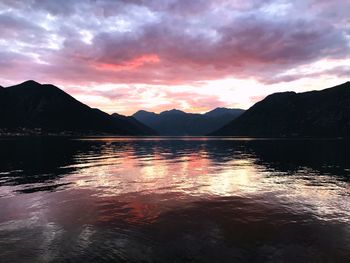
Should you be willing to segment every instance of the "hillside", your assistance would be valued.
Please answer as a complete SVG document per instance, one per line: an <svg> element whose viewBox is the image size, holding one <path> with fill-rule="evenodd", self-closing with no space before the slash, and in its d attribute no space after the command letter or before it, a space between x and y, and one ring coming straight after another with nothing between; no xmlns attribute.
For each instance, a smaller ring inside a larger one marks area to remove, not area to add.
<svg viewBox="0 0 350 263"><path fill-rule="evenodd" d="M245 136L268 137L346 137L350 136L350 81L338 86L319 91L315 91L300 93L291 92L277 93L270 95L263 100L257 103L239 117L222 128L211 134L215 136Z"/></svg>
<svg viewBox="0 0 350 263"><path fill-rule="evenodd" d="M4 130L15 131L26 129L39 129L45 132L51 132L56 133L67 132L83 134L93 134L106 133L116 135L149 135L154 134L151 129L124 116L112 116L100 110L91 108L75 99L55 86L47 84L42 85L34 81L27 81L18 85L0 89L0 129Z"/></svg>

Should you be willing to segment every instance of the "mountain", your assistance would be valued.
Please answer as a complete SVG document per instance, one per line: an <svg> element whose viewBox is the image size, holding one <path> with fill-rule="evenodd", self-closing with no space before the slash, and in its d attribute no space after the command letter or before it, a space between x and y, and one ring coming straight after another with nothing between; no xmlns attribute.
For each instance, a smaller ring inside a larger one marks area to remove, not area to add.
<svg viewBox="0 0 350 263"><path fill-rule="evenodd" d="M159 135L174 136L196 136L205 135L216 130L226 124L238 117L244 111L239 109L234 109L218 108L204 114L187 113L176 109L162 112L159 114L142 110L137 112L132 116L136 119L146 125L153 128Z"/></svg>
<svg viewBox="0 0 350 263"><path fill-rule="evenodd" d="M235 120L210 135L221 136L241 136L272 137L350 137L350 82L345 83L325 90L300 93L291 92L277 93L270 95L263 100L257 103Z"/></svg>
<svg viewBox="0 0 350 263"><path fill-rule="evenodd" d="M134 119L120 115L116 116L112 116L100 110L91 108L75 99L55 86L48 84L41 84L34 81L27 81L18 85L0 89L0 129L12 131L16 131L26 129L40 129L45 132L50 132L57 133L66 132L82 134L96 134L105 133L119 135L150 135L155 133L151 129L138 122Z"/></svg>
<svg viewBox="0 0 350 263"><path fill-rule="evenodd" d="M147 135L157 135L157 132L151 128L135 119L135 118L131 116L127 116L121 115L117 113L113 113L111 116L114 118L116 118L118 120L122 120L129 123L129 124L133 126L133 129L140 131L142 131L142 133L140 134Z"/></svg>
<svg viewBox="0 0 350 263"><path fill-rule="evenodd" d="M240 109L235 109L220 107L210 111L204 114L204 115L214 117L220 117L226 115L237 115L235 116L241 115L244 111Z"/></svg>

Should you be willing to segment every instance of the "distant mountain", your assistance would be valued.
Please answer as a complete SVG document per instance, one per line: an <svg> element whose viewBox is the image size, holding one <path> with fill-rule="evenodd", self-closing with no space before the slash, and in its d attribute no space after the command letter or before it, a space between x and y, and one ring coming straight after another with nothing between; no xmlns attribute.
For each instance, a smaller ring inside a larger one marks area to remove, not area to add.
<svg viewBox="0 0 350 263"><path fill-rule="evenodd" d="M142 133L140 134L147 135L158 135L156 131L144 124L140 122L133 117L131 116L127 116L121 115L117 113L113 113L111 116L117 120L122 120L126 122L127 122L133 126L133 129L140 131L142 131Z"/></svg>
<svg viewBox="0 0 350 263"><path fill-rule="evenodd" d="M350 81L338 86L320 91L314 91L302 93L288 92L272 94L256 104L235 120L210 135L229 136L286 137L350 137Z"/></svg>
<svg viewBox="0 0 350 263"><path fill-rule="evenodd" d="M162 112L159 114L142 110L136 112L133 116L137 120L154 129L159 135L176 136L196 136L205 135L216 130L226 124L233 120L245 111L238 109L234 109L218 108L205 114L198 114L188 113L175 109Z"/></svg>
<svg viewBox="0 0 350 263"><path fill-rule="evenodd" d="M155 133L151 129L132 118L119 115L112 116L100 110L91 108L75 99L55 86L47 84L42 85L34 81L26 81L24 83L10 87L0 89L0 129L17 131L21 129L40 129L45 132L70 132L82 134L94 134L105 133L119 135L150 135Z"/></svg>
<svg viewBox="0 0 350 263"><path fill-rule="evenodd" d="M237 116L242 114L245 111L241 109L235 109L220 107L219 107L212 110L210 111L204 114L204 115L214 117L220 117L226 115L233 115Z"/></svg>

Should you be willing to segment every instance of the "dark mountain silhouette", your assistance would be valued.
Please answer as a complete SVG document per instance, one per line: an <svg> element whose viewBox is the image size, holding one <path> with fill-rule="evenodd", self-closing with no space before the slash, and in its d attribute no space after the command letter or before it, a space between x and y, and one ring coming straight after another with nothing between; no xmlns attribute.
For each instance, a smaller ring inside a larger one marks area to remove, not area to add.
<svg viewBox="0 0 350 263"><path fill-rule="evenodd" d="M233 115L237 116L242 114L245 111L241 109L235 109L220 107L219 107L204 114L206 116L216 117L220 117L226 115Z"/></svg>
<svg viewBox="0 0 350 263"><path fill-rule="evenodd" d="M314 91L302 93L288 92L272 94L256 104L235 120L231 122L217 131L211 134L217 136L228 136L285 137L350 137L350 81L338 86L320 91Z"/></svg>
<svg viewBox="0 0 350 263"><path fill-rule="evenodd" d="M188 113L175 109L162 112L159 114L142 110L138 111L133 115L137 120L154 129L159 135L178 136L182 136L205 135L216 130L226 124L238 117L244 111L240 109L234 109L219 108L204 114L198 114Z"/></svg>
<svg viewBox="0 0 350 263"><path fill-rule="evenodd" d="M157 135L157 132L148 126L140 122L133 117L131 116L127 116L121 115L117 113L113 113L111 116L114 118L116 118L118 120L122 120L129 123L129 124L133 125L133 127L140 131L143 131L143 134L148 135Z"/></svg>
<svg viewBox="0 0 350 263"><path fill-rule="evenodd" d="M119 115L112 116L100 110L91 108L75 99L55 86L48 84L43 85L34 81L26 81L24 83L10 87L0 89L0 129L3 129L16 131L20 129L34 129L38 128L45 132L70 132L82 134L94 134L105 133L119 135L150 135L155 133L151 129L131 118Z"/></svg>

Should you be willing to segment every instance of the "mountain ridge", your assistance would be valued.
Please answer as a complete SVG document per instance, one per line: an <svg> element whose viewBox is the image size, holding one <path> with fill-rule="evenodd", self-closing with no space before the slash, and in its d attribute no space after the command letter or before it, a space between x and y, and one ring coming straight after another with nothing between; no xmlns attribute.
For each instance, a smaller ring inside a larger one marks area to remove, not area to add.
<svg viewBox="0 0 350 263"><path fill-rule="evenodd" d="M157 133L149 131L152 129L142 130L141 127L145 125L136 125L134 120L131 120L126 117L116 118L98 109L92 108L84 104L62 90L55 86L50 84L41 84L32 80L30 80L19 84L1 89L0 96L0 128L13 131L24 129L40 129L45 132L56 133L67 132L81 134L99 134L128 135L153 135Z"/></svg>
<svg viewBox="0 0 350 263"><path fill-rule="evenodd" d="M214 132L208 135L217 136L240 136L269 137L346 137L350 135L350 81L330 88L299 93L291 92L283 92L271 94L261 101L255 104L243 114L235 120Z"/></svg>
<svg viewBox="0 0 350 263"><path fill-rule="evenodd" d="M202 136L221 127L235 118L244 112L244 110L236 109L220 108L221 113L213 113L213 116L207 113L217 110L215 109L204 114L194 113L187 113L183 111L175 109L165 111L158 113L142 110L137 111L133 116L139 121L156 130L160 135L169 136Z"/></svg>

